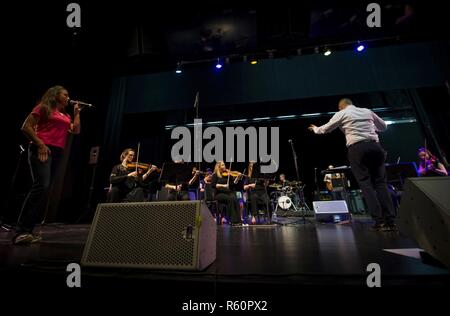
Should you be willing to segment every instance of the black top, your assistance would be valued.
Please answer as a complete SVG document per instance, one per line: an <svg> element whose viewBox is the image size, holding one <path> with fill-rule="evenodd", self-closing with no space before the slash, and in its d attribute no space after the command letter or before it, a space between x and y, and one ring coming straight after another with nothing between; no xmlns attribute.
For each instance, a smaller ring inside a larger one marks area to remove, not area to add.
<svg viewBox="0 0 450 316"><path fill-rule="evenodd" d="M129 170L121 164L120 164L113 167L110 177L110 183L114 186L124 187L131 188L137 186L137 185L142 186L146 184L144 182L141 175L137 179L133 177L128 177L128 173L133 172Z"/></svg>
<svg viewBox="0 0 450 316"><path fill-rule="evenodd" d="M195 180L189 185L188 183L188 189L191 190L195 190L199 188L199 183L200 185L199 178L200 180L200 175L197 175ZM194 177L194 174L191 176Z"/></svg>
<svg viewBox="0 0 450 316"><path fill-rule="evenodd" d="M247 184L249 184L256 183L255 188L251 189L253 191L265 191L264 180L258 179L256 179L250 178Z"/></svg>
<svg viewBox="0 0 450 316"><path fill-rule="evenodd" d="M217 184L221 184L226 185L228 180L228 177L219 177L214 173L212 176L212 180L211 184L213 189L214 189L218 192L216 193L224 192L239 191L243 189L243 180L239 181L236 185L234 182L235 178L234 177L230 177L229 184L230 188L229 189L221 188L217 188L216 186Z"/></svg>

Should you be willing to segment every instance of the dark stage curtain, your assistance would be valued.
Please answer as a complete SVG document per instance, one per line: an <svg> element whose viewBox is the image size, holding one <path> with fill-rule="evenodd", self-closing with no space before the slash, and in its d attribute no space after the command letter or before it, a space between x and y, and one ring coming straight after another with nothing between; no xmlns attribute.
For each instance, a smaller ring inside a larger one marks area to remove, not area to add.
<svg viewBox="0 0 450 316"><path fill-rule="evenodd" d="M449 147L449 133L448 122L450 119L450 104L448 96L443 93L444 89L426 89L431 90L432 94L428 93L426 94L422 92L422 94L416 89L408 89L408 96L416 114L419 123L425 138L423 139L422 146L425 146L445 164L448 165L448 158L447 158Z"/></svg>
<svg viewBox="0 0 450 316"><path fill-rule="evenodd" d="M104 143L103 144L103 157L118 157L121 150L119 142L122 128L123 115L127 102L127 89L128 79L125 77L115 78L112 84L112 94L110 100L108 111L106 119Z"/></svg>

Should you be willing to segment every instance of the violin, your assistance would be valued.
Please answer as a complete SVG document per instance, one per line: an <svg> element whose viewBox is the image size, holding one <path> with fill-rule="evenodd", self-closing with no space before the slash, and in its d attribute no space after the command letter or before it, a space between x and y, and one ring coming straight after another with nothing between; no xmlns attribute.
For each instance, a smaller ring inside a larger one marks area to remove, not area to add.
<svg viewBox="0 0 450 316"><path fill-rule="evenodd" d="M433 171L435 170L435 166L437 159L436 157L432 156L428 159L425 159L425 168L428 170Z"/></svg>
<svg viewBox="0 0 450 316"><path fill-rule="evenodd" d="M195 170L197 171L193 171L192 174L195 175L200 175L204 176L208 175L208 173L203 171Z"/></svg>
<svg viewBox="0 0 450 316"><path fill-rule="evenodd" d="M233 171L225 170L222 174L222 176L227 177L230 175L232 177L237 177L241 176L245 177L247 176L242 173L238 171Z"/></svg>
<svg viewBox="0 0 450 316"><path fill-rule="evenodd" d="M145 172L149 170L153 165L149 164L141 163L132 162L134 163L128 163L127 166L128 169L132 169L136 170L136 169L140 171ZM154 170L157 172L161 172L161 169L157 168Z"/></svg>

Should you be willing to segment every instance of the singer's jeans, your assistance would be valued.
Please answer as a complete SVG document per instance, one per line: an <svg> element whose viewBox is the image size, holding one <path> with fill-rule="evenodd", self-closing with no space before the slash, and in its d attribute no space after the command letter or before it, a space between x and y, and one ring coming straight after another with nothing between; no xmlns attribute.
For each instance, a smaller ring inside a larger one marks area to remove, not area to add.
<svg viewBox="0 0 450 316"><path fill-rule="evenodd" d="M395 211L393 205L392 200L387 188L386 178L385 161L386 153L378 142L366 142L362 141L348 147L348 158L350 162L351 169L358 183L368 207L370 214L377 224L393 224L395 216Z"/></svg>
<svg viewBox="0 0 450 316"><path fill-rule="evenodd" d="M41 162L38 158L38 147L31 143L28 149L28 158L33 184L27 196L24 201L19 219L18 228L18 233L32 233L35 226L41 219L46 208L51 186L56 174L61 161L63 150L62 148L47 145L51 152L48 156L48 160L45 162Z"/></svg>

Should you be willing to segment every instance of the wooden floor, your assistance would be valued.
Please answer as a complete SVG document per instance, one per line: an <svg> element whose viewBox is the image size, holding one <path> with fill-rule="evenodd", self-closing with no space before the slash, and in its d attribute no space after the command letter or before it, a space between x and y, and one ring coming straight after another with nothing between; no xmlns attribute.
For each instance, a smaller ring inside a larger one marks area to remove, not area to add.
<svg viewBox="0 0 450 316"><path fill-rule="evenodd" d="M112 287L131 287L152 284L174 284L177 289L180 284L208 293L229 290L227 286L239 284L239 288L245 291L271 291L278 287L282 289L291 288L293 292L296 288L331 286L366 287L367 264L376 263L380 264L383 280L383 286L402 287L414 286L419 287L448 287L450 283L450 270L440 268L423 263L418 256L418 247L415 242L396 232L378 232L371 230L371 223L367 219L361 218L345 225L316 223L310 219L296 224L240 227L217 226L217 261L204 271L200 272L138 271L127 269L93 269L83 270L83 286L95 288ZM51 287L65 287L66 267L68 263L80 261L85 241L89 231L89 225L66 225L52 224L42 226L43 241L38 244L23 246L15 246L11 244L12 232L0 232L0 277L14 284L20 279L22 283L33 282L42 282Z"/></svg>

